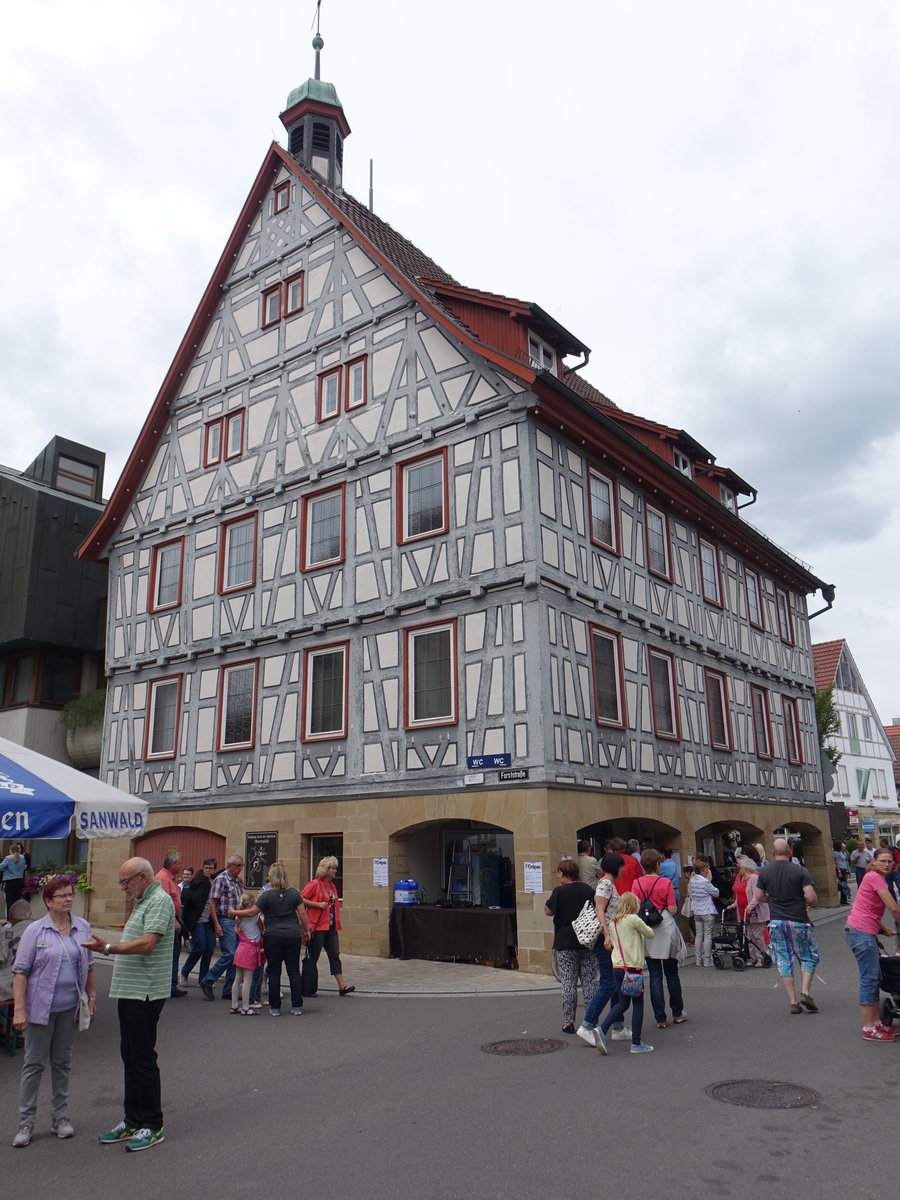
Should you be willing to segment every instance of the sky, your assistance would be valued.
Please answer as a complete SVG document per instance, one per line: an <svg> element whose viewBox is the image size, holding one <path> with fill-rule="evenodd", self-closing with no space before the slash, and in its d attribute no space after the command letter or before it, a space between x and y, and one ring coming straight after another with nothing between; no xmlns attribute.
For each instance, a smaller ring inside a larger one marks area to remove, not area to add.
<svg viewBox="0 0 900 1200"><path fill-rule="evenodd" d="M322 0L322 76L336 86L353 132L345 148L345 189L366 202L373 158L375 210L462 283L538 303L593 350L584 376L625 409L686 430L760 492L744 517L837 588L835 608L811 623L814 641L846 637L883 721L900 715L900 648L895 619L900 571L900 120L900 4L870 0L709 0L479 0L437 5L414 0ZM312 74L315 0L274 0L255 8L230 0L128 5L107 0L37 0L5 9L0 54L0 361L1 463L22 470L55 433L106 450L106 495L113 488L272 139L285 140L278 116L290 91Z"/></svg>

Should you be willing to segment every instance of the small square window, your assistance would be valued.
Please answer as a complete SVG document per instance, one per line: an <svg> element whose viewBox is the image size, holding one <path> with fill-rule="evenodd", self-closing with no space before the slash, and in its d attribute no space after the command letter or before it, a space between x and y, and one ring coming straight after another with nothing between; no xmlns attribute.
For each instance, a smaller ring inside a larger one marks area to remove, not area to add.
<svg viewBox="0 0 900 1200"><path fill-rule="evenodd" d="M703 597L707 602L722 607L722 594L719 555L717 547L701 539L700 544L700 557L702 588Z"/></svg>
<svg viewBox="0 0 900 1200"><path fill-rule="evenodd" d="M422 626L406 630L405 645L406 693L406 727L456 724L457 718L456 621L429 626Z"/></svg>
<svg viewBox="0 0 900 1200"><path fill-rule="evenodd" d="M705 672L708 722L711 746L715 749L728 751L732 749L726 678L722 673L706 669Z"/></svg>
<svg viewBox="0 0 900 1200"><path fill-rule="evenodd" d="M324 739L345 738L347 734L348 684L347 666L350 644L345 642L304 652L303 716L303 741Z"/></svg>
<svg viewBox="0 0 900 1200"><path fill-rule="evenodd" d="M692 467L690 458L676 448L673 452L673 459L674 465L679 472L688 478L692 478Z"/></svg>
<svg viewBox="0 0 900 1200"><path fill-rule="evenodd" d="M344 405L346 410L350 410L363 406L367 403L367 360L364 356L347 364L346 370L345 393Z"/></svg>
<svg viewBox="0 0 900 1200"><path fill-rule="evenodd" d="M299 311L303 308L304 300L304 276L302 271L286 279L284 286L284 301L283 305L285 315L290 315Z"/></svg>
<svg viewBox="0 0 900 1200"><path fill-rule="evenodd" d="M320 376L318 382L318 406L317 421L322 422L334 418L339 414L341 401L341 383L342 369L338 367Z"/></svg>
<svg viewBox="0 0 900 1200"><path fill-rule="evenodd" d="M220 536L220 557L219 592L223 593L253 586L256 580L256 552L257 518L254 514L248 517L238 518L223 525Z"/></svg>
<svg viewBox="0 0 900 1200"><path fill-rule="evenodd" d="M670 559L668 525L666 515L647 505L645 509L645 519L648 569L654 574L670 580Z"/></svg>
<svg viewBox="0 0 900 1200"><path fill-rule="evenodd" d="M288 181L276 186L274 190L274 213L277 214L283 211L289 207L290 199L290 182Z"/></svg>
<svg viewBox="0 0 900 1200"><path fill-rule="evenodd" d="M589 504L590 510L590 536L592 541L616 553L618 552L618 538L617 519L618 507L615 483L592 468L590 474Z"/></svg>
<svg viewBox="0 0 900 1200"><path fill-rule="evenodd" d="M782 589L776 587L776 600L779 634L783 643L794 645L793 625L788 594Z"/></svg>
<svg viewBox="0 0 900 1200"><path fill-rule="evenodd" d="M153 548L151 559L150 588L150 611L156 611L180 605L182 598L182 574L183 538Z"/></svg>
<svg viewBox="0 0 900 1200"><path fill-rule="evenodd" d="M283 291L282 284L280 283L265 290L262 295L262 324L265 328L279 321L281 316L282 295Z"/></svg>
<svg viewBox="0 0 900 1200"><path fill-rule="evenodd" d="M254 661L222 668L220 676L218 746L219 751L252 748L255 740L255 712L258 663Z"/></svg>
<svg viewBox="0 0 900 1200"><path fill-rule="evenodd" d="M302 498L301 515L301 569L306 570L342 562L344 557L344 486L340 486Z"/></svg>
<svg viewBox="0 0 900 1200"><path fill-rule="evenodd" d="M245 420L245 411L241 409L227 415L225 419L225 458L230 459L240 456L243 451L243 440Z"/></svg>
<svg viewBox="0 0 900 1200"><path fill-rule="evenodd" d="M417 539L447 533L448 526L447 450L443 449L437 453L419 457L397 466L399 495L398 518L398 542L402 544Z"/></svg>
<svg viewBox="0 0 900 1200"><path fill-rule="evenodd" d="M180 676L150 682L147 712L147 729L144 756L145 760L174 758L176 754L178 714L181 684Z"/></svg>
<svg viewBox="0 0 900 1200"><path fill-rule="evenodd" d="M648 650L652 708L656 737L679 740L679 732L677 706L677 692L674 669L674 657L667 652L655 650Z"/></svg>
<svg viewBox="0 0 900 1200"><path fill-rule="evenodd" d="M760 583L759 577L755 571L745 568L745 579L748 619L751 625L759 629L764 628Z"/></svg>

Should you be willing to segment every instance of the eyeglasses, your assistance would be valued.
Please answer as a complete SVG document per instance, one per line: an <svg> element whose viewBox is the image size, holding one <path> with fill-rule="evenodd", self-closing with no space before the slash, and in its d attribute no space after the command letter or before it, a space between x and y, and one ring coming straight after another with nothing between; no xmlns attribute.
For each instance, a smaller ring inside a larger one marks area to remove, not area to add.
<svg viewBox="0 0 900 1200"><path fill-rule="evenodd" d="M133 879L138 877L142 872L138 872L123 880L124 879L119 878L118 881L119 888L126 889L128 885Z"/></svg>

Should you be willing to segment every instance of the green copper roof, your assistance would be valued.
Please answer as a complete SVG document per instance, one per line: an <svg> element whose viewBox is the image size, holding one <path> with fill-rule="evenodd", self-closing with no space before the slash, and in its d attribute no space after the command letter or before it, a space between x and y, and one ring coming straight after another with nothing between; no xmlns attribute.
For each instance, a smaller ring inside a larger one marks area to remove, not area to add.
<svg viewBox="0 0 900 1200"><path fill-rule="evenodd" d="M338 108L343 108L333 84L310 78L290 93L284 111L290 110L296 104L305 99L309 99L334 106Z"/></svg>

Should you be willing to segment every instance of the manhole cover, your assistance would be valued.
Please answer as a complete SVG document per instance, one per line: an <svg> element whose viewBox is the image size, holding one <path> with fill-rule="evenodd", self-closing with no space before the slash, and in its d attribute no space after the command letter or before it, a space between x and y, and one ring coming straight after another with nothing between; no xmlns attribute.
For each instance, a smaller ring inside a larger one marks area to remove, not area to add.
<svg viewBox="0 0 900 1200"><path fill-rule="evenodd" d="M711 1098L730 1104L760 1109L789 1109L813 1106L819 1101L820 1095L810 1088L783 1081L750 1079L726 1081L710 1085L704 1090Z"/></svg>
<svg viewBox="0 0 900 1200"><path fill-rule="evenodd" d="M485 1053L502 1056L540 1055L550 1053L567 1048L569 1042L553 1039L527 1038L523 1039L512 1039L489 1043L482 1045L481 1050Z"/></svg>

